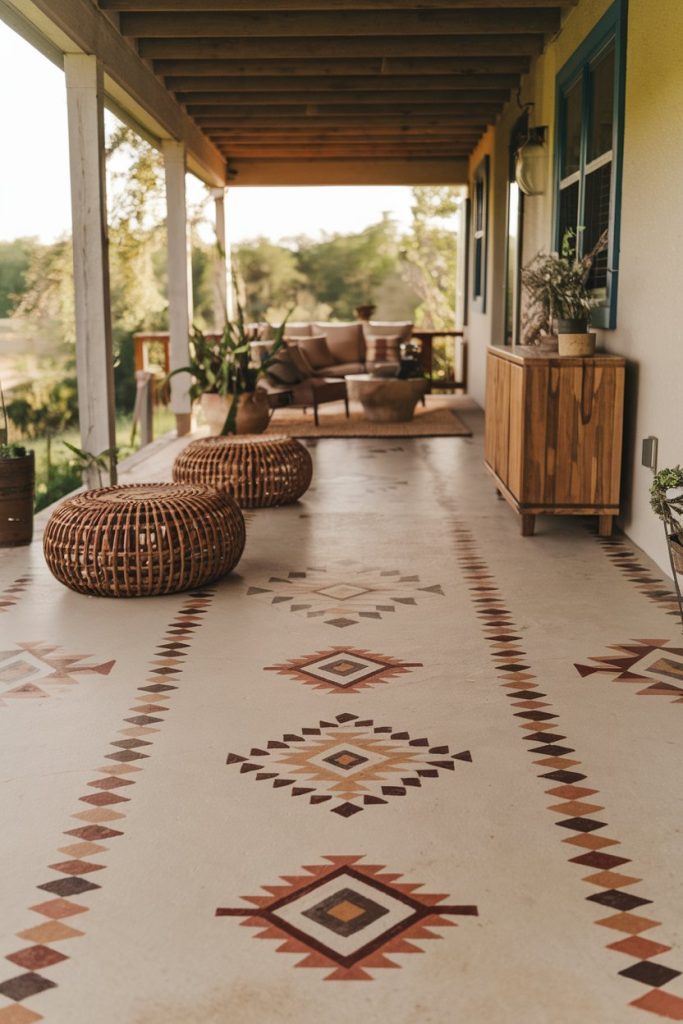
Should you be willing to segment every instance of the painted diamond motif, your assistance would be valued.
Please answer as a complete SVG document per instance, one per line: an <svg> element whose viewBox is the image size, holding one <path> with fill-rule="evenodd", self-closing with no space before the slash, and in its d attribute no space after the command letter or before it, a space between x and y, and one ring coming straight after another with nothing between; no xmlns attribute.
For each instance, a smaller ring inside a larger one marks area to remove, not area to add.
<svg viewBox="0 0 683 1024"><path fill-rule="evenodd" d="M14 649L0 651L0 706L7 699L36 697L44 698L53 694L55 690L76 683L78 674L89 674L108 675L115 663L113 660L102 664L83 664L84 656L80 655L71 656L62 654L58 647L43 643L19 643Z"/></svg>
<svg viewBox="0 0 683 1024"><path fill-rule="evenodd" d="M252 749L248 756L230 752L226 764L240 766L240 772L259 781L269 781L273 787L294 797L305 796L311 805L327 803L330 810L347 819L367 807L386 804L390 797L406 796L410 790L420 790L425 780L439 778L441 772L454 770L456 761L472 761L469 751L452 754L447 745L434 746L424 737L412 738L410 734L353 714L341 714L331 721L320 721L317 727L307 727Z"/></svg>
<svg viewBox="0 0 683 1024"><path fill-rule="evenodd" d="M383 569L345 560L326 567L308 567L302 570L292 570L285 576L273 576L248 588L248 595L311 619L320 618L325 624L341 628L357 625L365 619L381 619L387 614L396 612L403 606L414 606L421 600L432 600L437 596L444 596L440 584L425 585L417 574L403 574L399 569Z"/></svg>
<svg viewBox="0 0 683 1024"><path fill-rule="evenodd" d="M401 967L388 955L424 952L416 943L441 937L431 929L455 926L454 916L477 916L477 906L444 904L445 894L418 893L421 886L402 883L400 874L385 872L384 866L363 864L359 856L330 856L323 859L328 863L305 867L301 876L283 876L284 884L264 887L265 895L244 897L251 907L218 907L216 916L243 917L243 926L258 929L258 937L279 941L278 952L293 953L302 957L295 966L326 969L326 980L373 980L370 970Z"/></svg>
<svg viewBox="0 0 683 1024"><path fill-rule="evenodd" d="M642 688L636 690L637 695L650 696L667 696L675 703L683 703L683 647L673 646L665 639L643 639L631 641L625 644L611 645L610 650L617 654L591 658L592 665L576 664L575 668L583 678L597 674L608 675L617 682L635 685Z"/></svg>
<svg viewBox="0 0 683 1024"><path fill-rule="evenodd" d="M276 672L319 689L338 694L357 693L366 687L386 682L415 668L422 667L421 663L412 663L354 648L338 646L277 665L266 667L266 671Z"/></svg>

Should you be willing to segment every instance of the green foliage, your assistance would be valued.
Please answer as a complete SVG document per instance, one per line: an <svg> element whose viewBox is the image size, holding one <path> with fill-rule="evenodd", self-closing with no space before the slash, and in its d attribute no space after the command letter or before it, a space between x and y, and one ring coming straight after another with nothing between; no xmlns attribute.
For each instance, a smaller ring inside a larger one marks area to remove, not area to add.
<svg viewBox="0 0 683 1024"><path fill-rule="evenodd" d="M103 473L110 473L117 463L119 450L117 447L109 448L97 454L90 453L75 446L64 440L63 445L76 457L69 461L69 466L78 470L80 476L94 468L98 478L98 487L103 485Z"/></svg>
<svg viewBox="0 0 683 1024"><path fill-rule="evenodd" d="M82 485L81 470L72 461L55 463L49 477L37 483L36 488L36 500L35 507L36 513Z"/></svg>
<svg viewBox="0 0 683 1024"><path fill-rule="evenodd" d="M523 320L524 337L527 344L536 344L542 334L551 334L553 319L587 319L597 302L586 285L595 257L606 248L608 243L608 233L604 232L593 249L580 260L575 260L576 242L574 231L568 230L562 238L561 254L540 252L522 269L521 280L527 294L528 301Z"/></svg>
<svg viewBox="0 0 683 1024"><path fill-rule="evenodd" d="M296 253L281 245L275 245L263 237L239 244L234 251L234 271L240 283L246 317L253 322L261 322L270 318L275 311L290 307L299 289L306 285L306 276L298 269Z"/></svg>
<svg viewBox="0 0 683 1024"><path fill-rule="evenodd" d="M681 519L683 515L683 492L670 496L669 492L683 490L683 468L679 465L661 470L654 476L650 489L650 501L651 507L655 513L664 523L670 535L683 542L683 523Z"/></svg>
<svg viewBox="0 0 683 1024"><path fill-rule="evenodd" d="M32 250L37 244L35 239L22 238L7 242L0 242L0 318L9 317L13 311L17 301L25 287L25 279L30 263Z"/></svg>
<svg viewBox="0 0 683 1024"><path fill-rule="evenodd" d="M429 330L452 330L455 325L456 247L452 220L458 210L457 191L450 187L413 187L412 224L410 233L404 238L402 252L404 280L409 284L420 300L413 316L416 326Z"/></svg>
<svg viewBox="0 0 683 1024"><path fill-rule="evenodd" d="M4 444L0 444L0 459L15 459L27 457L28 452L25 447L14 443L8 444L2 443Z"/></svg>

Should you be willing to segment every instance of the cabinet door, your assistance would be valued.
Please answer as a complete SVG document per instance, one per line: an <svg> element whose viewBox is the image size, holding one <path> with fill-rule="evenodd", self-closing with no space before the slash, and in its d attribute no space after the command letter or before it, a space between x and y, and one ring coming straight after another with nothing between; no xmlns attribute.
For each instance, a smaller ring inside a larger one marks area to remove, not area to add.
<svg viewBox="0 0 683 1024"><path fill-rule="evenodd" d="M487 370L485 458L487 463L514 496L518 498L521 484L521 430L523 419L523 369L504 358L489 352Z"/></svg>
<svg viewBox="0 0 683 1024"><path fill-rule="evenodd" d="M525 471L523 503L549 507L564 507L575 510L618 506L621 457L621 431L623 400L623 368L587 364L579 365L533 367L529 369L528 398L525 414Z"/></svg>

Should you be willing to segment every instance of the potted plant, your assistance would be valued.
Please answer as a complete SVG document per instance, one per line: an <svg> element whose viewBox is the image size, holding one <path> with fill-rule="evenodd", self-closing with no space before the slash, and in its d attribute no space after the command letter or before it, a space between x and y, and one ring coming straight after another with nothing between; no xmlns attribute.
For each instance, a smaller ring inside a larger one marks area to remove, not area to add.
<svg viewBox="0 0 683 1024"><path fill-rule="evenodd" d="M683 493L683 468L679 465L672 468L665 468L655 474L650 490L650 503L653 510L662 521L665 527L673 570L678 573L683 573ZM672 496L671 491L678 492Z"/></svg>
<svg viewBox="0 0 683 1024"><path fill-rule="evenodd" d="M257 387L258 380L276 360L278 351L284 344L284 331L287 317L275 331L274 337L260 363L256 364L252 361L251 346L260 339L259 329L246 327L242 306L238 303L235 323L227 322L222 335L207 335L194 326L190 340L191 361L187 366L174 370L167 379L185 371L194 378L189 393L192 400L199 399L212 435L260 433L268 426L270 414L267 393Z"/></svg>
<svg viewBox="0 0 683 1024"><path fill-rule="evenodd" d="M557 334L559 355L592 355L595 350L595 334L588 331L590 313L597 301L586 286L595 257L607 247L607 231L602 235L592 250L579 260L575 259L574 232L568 230L563 237L561 253L538 253L522 270L521 280L527 296L527 304L523 320L524 343L555 348L553 340Z"/></svg>
<svg viewBox="0 0 683 1024"><path fill-rule="evenodd" d="M31 543L33 534L34 488L35 476L34 451L27 451L22 445L0 443L0 547L16 546Z"/></svg>

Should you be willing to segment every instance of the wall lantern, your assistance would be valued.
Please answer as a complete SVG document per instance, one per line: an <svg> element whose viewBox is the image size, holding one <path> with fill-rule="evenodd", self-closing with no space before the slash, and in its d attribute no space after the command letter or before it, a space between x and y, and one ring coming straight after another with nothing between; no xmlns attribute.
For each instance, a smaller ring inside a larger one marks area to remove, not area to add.
<svg viewBox="0 0 683 1024"><path fill-rule="evenodd" d="M546 127L542 126L529 129L527 137L519 147L516 154L515 169L515 179L521 191L527 196L542 195L546 189L547 163L547 151L545 146L546 134Z"/></svg>

